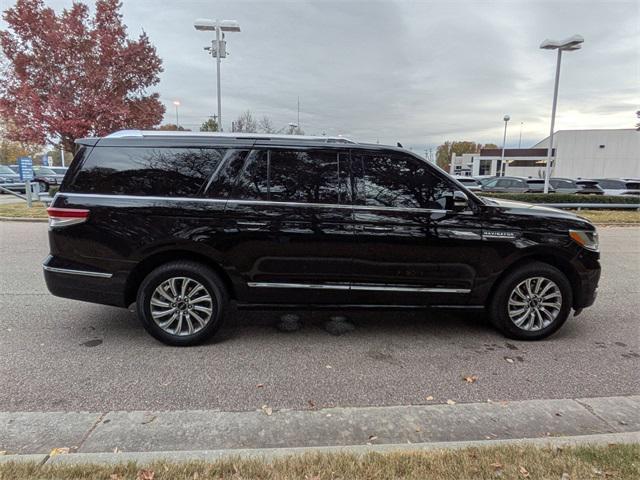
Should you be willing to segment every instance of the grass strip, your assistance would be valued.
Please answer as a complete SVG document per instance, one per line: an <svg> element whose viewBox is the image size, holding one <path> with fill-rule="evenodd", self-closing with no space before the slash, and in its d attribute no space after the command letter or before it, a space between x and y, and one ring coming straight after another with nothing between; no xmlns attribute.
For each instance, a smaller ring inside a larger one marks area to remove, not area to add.
<svg viewBox="0 0 640 480"><path fill-rule="evenodd" d="M141 466L133 462L117 465L38 465L34 463L0 463L0 480L34 479L141 480L195 480L211 479L222 480L366 480L403 480L532 479L622 479L640 479L640 444L611 444L607 446L549 447L523 446L506 446L396 453L342 454L307 454L280 458L269 461L254 459L229 458L213 462L189 462L181 463L157 462Z"/></svg>

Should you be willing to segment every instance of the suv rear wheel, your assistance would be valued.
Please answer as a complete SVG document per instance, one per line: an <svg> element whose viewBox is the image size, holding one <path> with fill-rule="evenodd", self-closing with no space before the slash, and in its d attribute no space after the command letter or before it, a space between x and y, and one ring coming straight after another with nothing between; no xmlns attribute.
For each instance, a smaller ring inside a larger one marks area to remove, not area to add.
<svg viewBox="0 0 640 480"><path fill-rule="evenodd" d="M147 331L157 339L169 345L186 346L200 343L213 335L221 326L228 303L228 295L222 282L216 273L204 265L190 261L178 261L165 264L150 272L139 287L137 298L137 313Z"/></svg>
<svg viewBox="0 0 640 480"><path fill-rule="evenodd" d="M495 327L508 337L523 340L537 340L545 338L557 331L567 319L571 311L572 305L572 292L570 284L565 275L558 269L548 264L539 262L532 262L516 269L503 279L496 290L489 305L489 313L491 320Z"/></svg>

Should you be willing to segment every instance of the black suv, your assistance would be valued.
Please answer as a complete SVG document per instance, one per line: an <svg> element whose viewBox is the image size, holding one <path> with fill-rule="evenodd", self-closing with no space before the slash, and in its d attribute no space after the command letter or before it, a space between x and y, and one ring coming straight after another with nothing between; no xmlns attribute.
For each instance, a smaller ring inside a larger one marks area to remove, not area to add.
<svg viewBox="0 0 640 480"><path fill-rule="evenodd" d="M50 254L43 264L47 286L54 295L126 308L134 302L146 330L165 343L184 346L202 341L219 329L232 299L240 308L413 307L485 309L495 326L510 337L535 340L552 334L566 321L572 309L578 311L593 304L600 272L597 234L593 224L571 213L526 204L478 197L437 167L401 148L350 142L340 138L123 131L106 137L80 140L77 154L50 208Z"/></svg>

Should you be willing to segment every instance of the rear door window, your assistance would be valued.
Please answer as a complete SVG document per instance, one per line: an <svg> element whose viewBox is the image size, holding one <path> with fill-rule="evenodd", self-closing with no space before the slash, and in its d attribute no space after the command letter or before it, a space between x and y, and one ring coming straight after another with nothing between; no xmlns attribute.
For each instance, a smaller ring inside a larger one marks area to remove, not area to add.
<svg viewBox="0 0 640 480"><path fill-rule="evenodd" d="M206 148L116 147L98 147L93 149L73 181L64 191L88 193L186 197L197 195L223 159L224 149Z"/></svg>

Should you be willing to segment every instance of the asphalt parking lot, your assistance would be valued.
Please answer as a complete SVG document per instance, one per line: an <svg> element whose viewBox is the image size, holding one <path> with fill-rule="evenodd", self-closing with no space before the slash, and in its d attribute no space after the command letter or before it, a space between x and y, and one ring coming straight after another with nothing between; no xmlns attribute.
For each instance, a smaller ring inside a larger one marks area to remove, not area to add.
<svg viewBox="0 0 640 480"><path fill-rule="evenodd" d="M267 404L274 409L302 409L341 406L397 405L454 402L476 402L524 399L610 396L640 394L640 228L601 228L603 273L596 305L570 321L554 336L546 341L530 343L507 340L478 319L477 314L446 314L430 312L361 312L349 314L357 329L342 336L332 336L321 328L331 312L304 312L302 331L281 333L273 327L282 312L237 312L215 342L193 348L175 348L162 345L146 334L131 311L56 298L47 292L39 265L47 253L46 223L0 222L0 411L70 411L218 409L228 411L256 410ZM463 376L477 375L475 383L465 383Z"/></svg>

